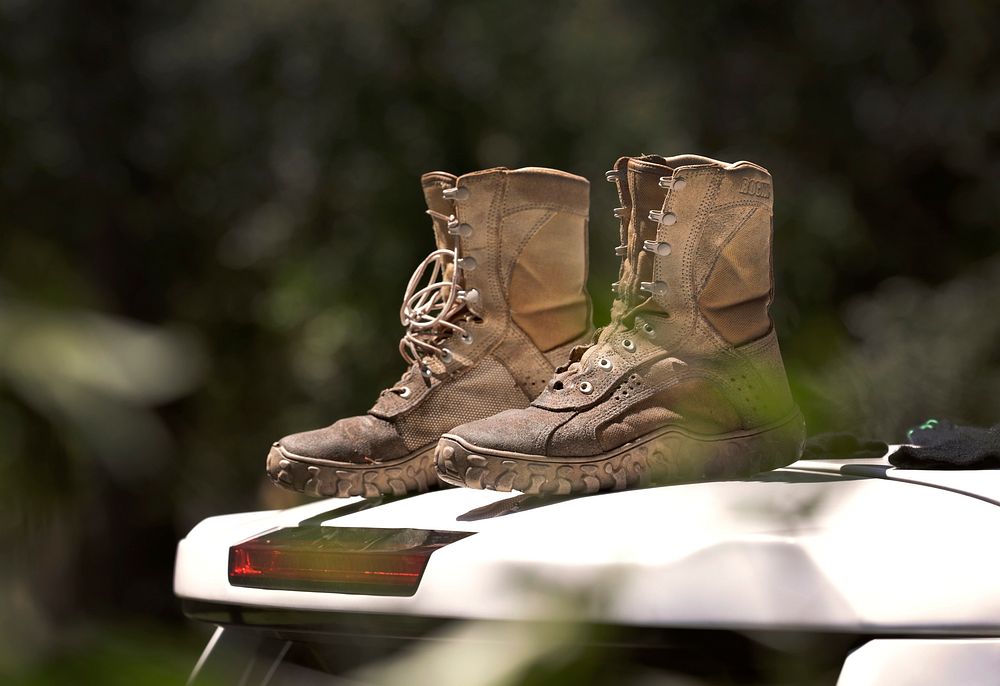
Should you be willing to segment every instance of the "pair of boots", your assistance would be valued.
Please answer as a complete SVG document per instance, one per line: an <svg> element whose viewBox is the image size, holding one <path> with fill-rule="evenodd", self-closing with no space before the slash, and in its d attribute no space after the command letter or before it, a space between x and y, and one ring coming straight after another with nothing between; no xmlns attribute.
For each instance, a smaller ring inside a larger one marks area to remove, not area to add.
<svg viewBox="0 0 1000 686"><path fill-rule="evenodd" d="M621 243L614 252L622 259L609 326L594 332L587 289L589 183L585 178L546 168L494 169L458 176L435 171L421 177L437 247L418 268L408 284L400 316L406 331L399 348L409 367L397 384L383 392L366 415L341 420L325 428L287 436L272 445L266 471L276 484L315 496L401 495L435 489L439 479L455 485L534 494L572 494L621 489L646 484L737 478L789 464L799 458L804 437L804 422L790 395L769 308L772 298L772 183L768 171L750 162L725 163L695 155L649 156L620 158L606 176L618 188Z"/></svg>

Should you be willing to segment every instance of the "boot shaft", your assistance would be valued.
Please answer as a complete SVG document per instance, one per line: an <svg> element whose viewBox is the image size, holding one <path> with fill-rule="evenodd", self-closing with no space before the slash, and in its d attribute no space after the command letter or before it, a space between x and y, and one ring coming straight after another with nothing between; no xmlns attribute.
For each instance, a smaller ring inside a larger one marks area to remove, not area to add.
<svg viewBox="0 0 1000 686"><path fill-rule="evenodd" d="M627 195L627 213L623 218L623 235L627 238L623 259L619 309L626 310L640 304L643 318L663 332L665 346L686 349L715 349L742 345L766 335L772 327L769 311L773 290L772 251L772 182L768 171L747 161L730 164L698 156L686 155L669 158L650 156L618 160L613 178L618 183L620 195Z"/></svg>
<svg viewBox="0 0 1000 686"><path fill-rule="evenodd" d="M508 385L527 402L541 392L555 365L562 361L570 346L589 340L592 333L591 301L586 289L589 194L589 181L557 170L534 168L511 170L499 168L457 176L438 171L423 175L422 184L433 224L437 249L418 269L409 285L400 316L408 331L400 345L405 358L412 361L425 382L408 386L405 394L384 391L370 413L388 419L413 412L434 413L425 406L433 388L443 383L457 389L464 384L479 384L479 376L486 377L479 390ZM429 272L429 284L420 287Z"/></svg>
<svg viewBox="0 0 1000 686"><path fill-rule="evenodd" d="M446 249L453 250L456 245L456 235L454 227L450 227L446 218L452 213L453 203L442 195L442 189L453 188L458 177L453 174L435 171L422 175L421 182L423 192L428 209L432 213L432 223L435 240L435 244L438 249Z"/></svg>
<svg viewBox="0 0 1000 686"><path fill-rule="evenodd" d="M463 288L470 294L470 305L480 316L479 337L486 348L497 342L511 324L519 328L541 352L549 351L583 336L591 327L591 301L586 289L589 197L589 181L561 171L539 168L499 169L476 172L455 178L451 186L444 174L437 179L442 199L451 205L453 239L458 247ZM424 185L429 205L435 201L433 190ZM439 222L435 221L435 234L440 234Z"/></svg>

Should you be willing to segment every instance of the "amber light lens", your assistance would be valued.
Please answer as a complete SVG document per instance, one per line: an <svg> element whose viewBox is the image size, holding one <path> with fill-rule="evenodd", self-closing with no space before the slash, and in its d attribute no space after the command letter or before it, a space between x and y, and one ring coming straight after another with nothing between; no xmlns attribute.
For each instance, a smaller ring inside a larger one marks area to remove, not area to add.
<svg viewBox="0 0 1000 686"><path fill-rule="evenodd" d="M469 532L409 529L358 528L323 526L310 526L278 529L231 547L229 555L229 580L232 585L252 588L393 596L409 596L415 593L431 554L438 549L473 534Z"/></svg>

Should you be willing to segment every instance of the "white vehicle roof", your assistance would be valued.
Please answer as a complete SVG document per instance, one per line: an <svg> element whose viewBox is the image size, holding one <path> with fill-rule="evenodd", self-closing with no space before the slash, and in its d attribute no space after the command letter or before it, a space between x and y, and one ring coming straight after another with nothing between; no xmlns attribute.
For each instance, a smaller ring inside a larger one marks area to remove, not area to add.
<svg viewBox="0 0 1000 686"><path fill-rule="evenodd" d="M996 635L1000 628L1000 471L898 471L882 460L808 460L747 480L660 487L549 501L517 494L465 489L448 489L358 509L359 499L320 501L286 511L245 513L208 518L178 544L174 591L183 598L230 605L337 612L366 612L454 618L519 620L548 619L561 612L591 621L642 626L747 629L805 629L878 633ZM274 528L298 526L303 520L329 527L414 528L475 533L433 552L415 594L406 597L259 589L229 585L228 548Z"/></svg>

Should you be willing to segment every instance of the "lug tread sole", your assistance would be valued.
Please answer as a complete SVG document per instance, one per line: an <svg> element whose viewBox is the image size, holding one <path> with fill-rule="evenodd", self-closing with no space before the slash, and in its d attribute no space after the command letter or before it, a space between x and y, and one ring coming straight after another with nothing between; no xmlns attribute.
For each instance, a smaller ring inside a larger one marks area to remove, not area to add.
<svg viewBox="0 0 1000 686"><path fill-rule="evenodd" d="M694 436L678 431L670 431L638 439L614 451L583 461L576 459L562 461L557 457L501 455L479 449L447 434L440 441L435 452L439 477L445 482L471 488L531 494L566 495L590 494L646 486L738 479L789 465L799 459L805 435L805 425L800 413L796 412L783 422L754 433L718 437Z"/></svg>
<svg viewBox="0 0 1000 686"><path fill-rule="evenodd" d="M333 497L344 498L358 496L368 497L409 495L427 492L444 486L439 479L436 471L433 447L414 452L399 460L384 464L318 464L299 460L273 446L267 458L267 474L272 482L284 488L317 497Z"/></svg>

